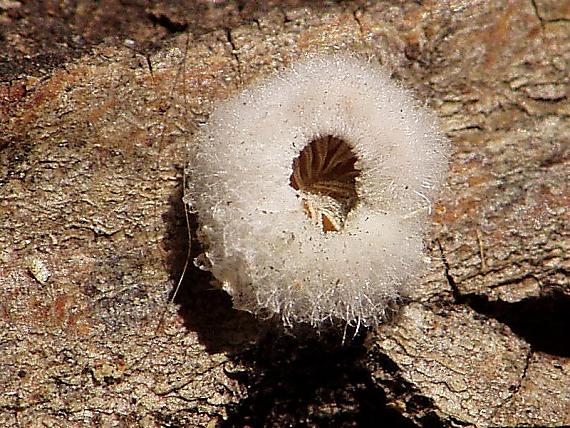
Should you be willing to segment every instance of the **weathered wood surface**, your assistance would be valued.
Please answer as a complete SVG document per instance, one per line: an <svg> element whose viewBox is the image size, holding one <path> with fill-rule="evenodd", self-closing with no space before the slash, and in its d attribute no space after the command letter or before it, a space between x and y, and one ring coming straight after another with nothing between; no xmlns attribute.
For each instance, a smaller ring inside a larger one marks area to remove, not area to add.
<svg viewBox="0 0 570 428"><path fill-rule="evenodd" d="M565 1L483 1L337 3L323 9L302 5L271 9L235 26L180 34L146 58L127 47L102 45L79 59L57 66L43 80L29 76L1 84L0 137L0 426L104 426L280 425L292 424L356 426L383 422L388 426L560 426L570 424L569 257L570 9ZM186 259L187 237L181 198L185 148L192 143L192 131L207 117L212 105L258 77L283 66L305 52L344 49L364 52L392 69L394 76L434 108L453 144L449 184L435 210L429 246L432 267L422 283L411 285L410 298L391 322L341 345L342 332L318 335L299 331L291 338L268 324L232 309L227 296L209 286L210 277L192 268L186 277L178 306L166 304Z"/></svg>

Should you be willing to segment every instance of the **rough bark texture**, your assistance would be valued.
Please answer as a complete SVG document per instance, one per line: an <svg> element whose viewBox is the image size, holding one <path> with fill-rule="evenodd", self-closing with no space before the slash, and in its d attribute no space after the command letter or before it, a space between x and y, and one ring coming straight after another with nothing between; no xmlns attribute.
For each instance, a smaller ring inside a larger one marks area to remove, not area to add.
<svg viewBox="0 0 570 428"><path fill-rule="evenodd" d="M129 21L112 35L139 37L138 45L152 44L155 49L135 50L131 43L100 42L88 18L106 16L105 5L91 15L77 5L75 21L50 14L65 34L70 24L89 44L43 62L41 55L24 62L22 20L34 23L33 14L18 2L0 1L0 18L7 29L2 38L6 46L0 86L0 426L245 426L301 424L313 426L561 426L570 424L569 268L570 8L563 0L512 1L380 2L344 2L316 7L297 2L257 9L258 2L212 4L196 2L203 9L182 10L173 5L140 2L142 26L134 33ZM186 274L177 305L167 303L186 260L188 242L181 198L185 151L194 130L207 117L212 105L256 78L290 62L304 52L346 48L373 56L436 111L453 144L449 185L435 209L430 243L431 269L420 284L411 284L410 296L391 322L341 345L342 331L317 333L299 328L292 337L273 325L232 309L228 296L209 286L210 276L193 268ZM167 40L163 29L182 31Z"/></svg>

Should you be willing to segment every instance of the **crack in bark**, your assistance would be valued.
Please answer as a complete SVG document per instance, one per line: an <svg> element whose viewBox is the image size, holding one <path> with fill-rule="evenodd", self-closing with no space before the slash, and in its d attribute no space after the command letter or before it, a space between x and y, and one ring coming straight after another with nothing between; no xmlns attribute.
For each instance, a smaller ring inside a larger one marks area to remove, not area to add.
<svg viewBox="0 0 570 428"><path fill-rule="evenodd" d="M509 390L510 394L497 406L495 408L491 414L490 421L493 422L498 412L503 409L510 403L514 397L516 397L521 388L523 383L527 376L528 371L533 354L532 346L530 345L525 357L524 365L521 371L521 374L518 380Z"/></svg>
<svg viewBox="0 0 570 428"><path fill-rule="evenodd" d="M238 53L238 49L236 45L233 37L231 28L224 28L227 41L230 45L232 50L231 53L236 63L236 71L238 76L238 80L240 84L243 82L242 75L242 71L241 62Z"/></svg>
<svg viewBox="0 0 570 428"><path fill-rule="evenodd" d="M531 5L538 20L543 31L544 29L546 24L549 23L557 23L562 22L566 23L570 22L570 20L565 18L549 19L547 19L541 16L540 11L540 10L536 1L537 0L530 0Z"/></svg>
<svg viewBox="0 0 570 428"><path fill-rule="evenodd" d="M465 302L465 297L461 293L455 280L450 272L450 266L445 253L443 246L440 240L436 240L438 246L441 254L441 259L444 266L444 272L446 280L452 291L453 299L454 297L455 302L459 304Z"/></svg>
<svg viewBox="0 0 570 428"><path fill-rule="evenodd" d="M364 35L362 24L358 16L358 13L363 13L362 9L358 8L357 8L352 12L353 18L354 19L358 27L360 36L363 37Z"/></svg>
<svg viewBox="0 0 570 428"><path fill-rule="evenodd" d="M472 293L462 293L455 279L450 273L451 269L441 241L437 240L440 251L446 279L451 289L456 304L468 306L477 313L493 319L509 327L515 335L534 349L553 355L565 357L570 355L570 350L564 338L568 328L568 322L565 315L570 307L570 299L566 297L562 291L555 288L547 293L543 293L539 296L530 296L513 303L500 300L494 302L488 295ZM491 288L518 282L529 277L537 278L534 274L529 273L521 277L503 281Z"/></svg>
<svg viewBox="0 0 570 428"><path fill-rule="evenodd" d="M540 15L538 5L536 4L536 0L530 0L531 5L537 18L539 21L541 27L544 31L544 23L543 19Z"/></svg>

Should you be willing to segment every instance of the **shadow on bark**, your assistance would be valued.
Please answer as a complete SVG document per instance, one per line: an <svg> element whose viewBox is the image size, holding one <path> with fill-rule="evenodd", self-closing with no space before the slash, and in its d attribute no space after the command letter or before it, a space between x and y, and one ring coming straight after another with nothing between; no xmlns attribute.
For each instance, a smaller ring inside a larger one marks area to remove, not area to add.
<svg viewBox="0 0 570 428"><path fill-rule="evenodd" d="M222 428L250 426L355 426L363 427L372 426L417 427L413 423L386 405L387 399L382 389L374 384L366 364L367 350L363 343L367 332L362 331L349 344L342 346L342 331L334 330L318 333L302 329L294 332L298 336L287 336L278 331L265 335L258 347L242 357L247 363L255 366L256 370L246 375L240 381L248 386L249 397L230 410L228 419L218 426Z"/></svg>
<svg viewBox="0 0 570 428"><path fill-rule="evenodd" d="M192 261L202 250L196 238L197 218L190 214L190 235L192 246L186 271L175 301L188 329L197 332L201 341L211 353L226 352L246 370L228 374L247 388L249 397L229 409L229 417L220 427L309 425L326 426L393 426L413 428L417 426L393 409L387 407L387 399L381 387L375 384L366 365L367 350L363 343L367 333L362 327L357 334L353 329L337 325L318 331L311 327L302 325L288 330L274 319L259 321L251 314L233 309L230 296L210 284L213 279L211 274L196 267ZM188 254L188 235L180 185L170 199L170 208L163 218L169 229L164 243L172 282L176 284L182 274Z"/></svg>
<svg viewBox="0 0 570 428"><path fill-rule="evenodd" d="M568 333L570 329L570 297L566 295L560 290L555 290L547 294L538 297L528 298L519 302L511 303L500 301L489 301L485 296L465 296L466 302L477 312L494 318L510 327L512 331L532 346L533 351L543 352L562 357L570 357L570 341L568 341Z"/></svg>
<svg viewBox="0 0 570 428"><path fill-rule="evenodd" d="M167 262L172 284L178 284L180 277L184 275L175 297L174 295L176 286L172 289L170 296L179 307L179 314L184 320L186 329L197 332L201 342L210 353L227 352L233 353L241 351L244 346L256 339L258 335L258 322L252 314L233 309L230 296L223 291L211 285L214 278L211 274L196 267L193 262L195 257L203 251L196 237L197 223L196 216L189 214L190 232L192 243L190 254L188 254L189 240L183 201L183 187L182 182L170 199L170 208L163 218L167 226L167 232L164 244L167 255ZM186 271L183 271L187 260Z"/></svg>

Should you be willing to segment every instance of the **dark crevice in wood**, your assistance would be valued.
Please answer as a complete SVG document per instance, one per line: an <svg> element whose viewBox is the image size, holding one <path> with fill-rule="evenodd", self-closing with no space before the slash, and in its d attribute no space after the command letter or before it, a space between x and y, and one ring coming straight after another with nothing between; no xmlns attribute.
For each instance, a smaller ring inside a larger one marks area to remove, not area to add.
<svg viewBox="0 0 570 428"><path fill-rule="evenodd" d="M536 297L530 297L515 303L490 300L488 296L475 294L462 294L458 285L450 272L450 268L441 242L437 241L441 254L446 279L452 291L455 303L467 305L477 312L497 320L509 326L513 332L530 344L533 350L564 357L570 357L570 342L567 338L570 330L570 297L561 290L556 289L546 294Z"/></svg>
<svg viewBox="0 0 570 428"><path fill-rule="evenodd" d="M147 16L153 24L160 26L167 30L168 32L173 34L178 33L185 31L188 27L188 23L184 21L180 22L176 22L166 15L162 14L157 14L151 13Z"/></svg>
<svg viewBox="0 0 570 428"><path fill-rule="evenodd" d="M466 303L477 312L493 318L509 326L513 332L530 344L533 350L561 357L570 357L570 341L568 341L568 333L570 329L570 297L557 289L545 295L525 299L521 301L512 303L501 301L490 301L487 296L473 295L464 296Z"/></svg>

